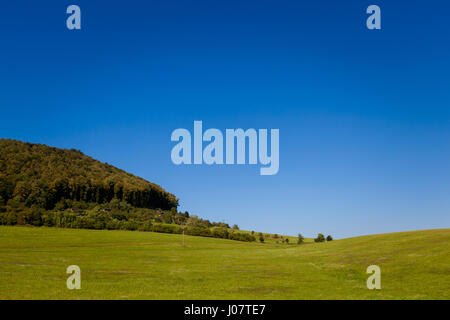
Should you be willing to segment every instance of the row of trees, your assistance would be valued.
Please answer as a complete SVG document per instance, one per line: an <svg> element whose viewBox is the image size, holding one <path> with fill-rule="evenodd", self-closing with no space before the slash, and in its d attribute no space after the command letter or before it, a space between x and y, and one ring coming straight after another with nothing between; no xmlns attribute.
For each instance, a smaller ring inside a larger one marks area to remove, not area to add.
<svg viewBox="0 0 450 320"><path fill-rule="evenodd" d="M319 242L332 241L333 239L331 235L329 235L325 238L323 234L319 233L317 237L313 240L316 242Z"/></svg>
<svg viewBox="0 0 450 320"><path fill-rule="evenodd" d="M69 210L63 211L48 211L33 205L31 208L21 208L21 210L9 210L0 212L0 225L27 225L53 227L85 229L130 230L148 231L165 233L180 234L184 232L188 235L221 238L234 240L251 242L257 240L254 236L226 228L227 224L218 224L214 227L203 227L188 223L184 225L155 222L150 215L140 214L131 214L126 211L120 214L109 212L97 207L90 209L83 213ZM186 218L185 213L180 215ZM166 212L169 216L172 212ZM199 218L194 218L195 222ZM190 217L186 219L189 221Z"/></svg>
<svg viewBox="0 0 450 320"><path fill-rule="evenodd" d="M323 234L319 233L317 237L313 240L316 242L332 241L333 239L331 235L329 235L325 238ZM297 239L297 244L301 244L304 243L304 237L299 232ZM259 240L262 244L264 241L264 235L261 233L259 233ZM281 242L289 243L289 238L282 239L284 238L281 235ZM272 237L275 239L277 239L280 237L276 234L275 233ZM253 235L253 230L252 233ZM278 239L277 242L278 244Z"/></svg>
<svg viewBox="0 0 450 320"><path fill-rule="evenodd" d="M319 233L317 237L313 240L316 242L332 241L333 239L331 235L329 235L325 238L323 234ZM304 237L300 234L298 234L298 238L297 242L298 244L302 244L304 241Z"/></svg>
<svg viewBox="0 0 450 320"><path fill-rule="evenodd" d="M261 243L265 242L265 237L269 237L274 239L280 239L281 243L284 243L289 244L289 238L283 238L283 236L279 236L278 234L270 235L263 235L263 233L258 233L258 238ZM329 235L325 238L323 234L319 233L317 237L313 240L316 242L332 241L333 239L331 235ZM299 232L297 239L297 244L300 244L304 243L304 237ZM252 235L254 234L254 231L251 231ZM279 244L279 240L275 241Z"/></svg>
<svg viewBox="0 0 450 320"><path fill-rule="evenodd" d="M62 200L55 205L56 210L46 210L35 205L28 208L22 203L11 199L6 206L0 206L0 224L7 225L28 225L54 227L117 230L133 230L180 234L184 232L188 235L211 237L251 242L257 239L253 230L251 234L238 232L237 225L232 228L224 222L211 222L194 215L190 216L188 212L180 213L174 209L168 210L157 210L142 208L135 208L126 202L113 199L110 203L103 205L75 201L66 199ZM325 238L323 234L319 234L313 241L317 242L332 241L333 239L330 235ZM264 233L257 233L260 243L264 242L265 238ZM304 237L299 233L297 243L300 244L304 242ZM282 242L289 243L289 239L281 237ZM275 235L271 237L277 239L281 236Z"/></svg>
<svg viewBox="0 0 450 320"><path fill-rule="evenodd" d="M63 199L67 199L86 202L107 203L114 199L127 202L135 207L152 208L159 208L166 210L177 207L178 200L169 196L166 192L150 187L141 190L113 181L105 181L104 183L88 180L75 178L67 179L57 179L50 181L13 181L2 178L3 182L0 186L0 190L3 201L14 198L19 201L24 203L29 207L35 205L48 210L53 209L58 202Z"/></svg>

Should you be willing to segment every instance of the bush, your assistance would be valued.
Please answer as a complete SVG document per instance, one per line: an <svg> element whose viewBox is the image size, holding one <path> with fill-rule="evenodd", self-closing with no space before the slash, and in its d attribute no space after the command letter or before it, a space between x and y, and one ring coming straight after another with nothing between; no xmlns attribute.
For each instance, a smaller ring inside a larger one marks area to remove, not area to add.
<svg viewBox="0 0 450 320"><path fill-rule="evenodd" d="M328 241L332 241L333 239L331 235L328 235L326 239Z"/></svg>
<svg viewBox="0 0 450 320"><path fill-rule="evenodd" d="M256 240L255 237L249 234L243 233L229 233L229 239L234 240L240 241L251 242Z"/></svg>
<svg viewBox="0 0 450 320"><path fill-rule="evenodd" d="M323 234L319 233L317 237L317 238L314 239L315 242L324 242L325 240L325 238Z"/></svg>
<svg viewBox="0 0 450 320"><path fill-rule="evenodd" d="M164 233L181 234L183 229L182 227L178 225L160 224L155 224L151 226L151 231L156 232Z"/></svg>
<svg viewBox="0 0 450 320"><path fill-rule="evenodd" d="M260 234L259 239L259 240L262 244L264 242L264 238L262 234Z"/></svg>
<svg viewBox="0 0 450 320"><path fill-rule="evenodd" d="M187 227L186 230L186 234L196 236L204 236L209 237L211 236L211 232L208 228L194 227Z"/></svg>
<svg viewBox="0 0 450 320"><path fill-rule="evenodd" d="M124 229L127 230L133 231L138 229L139 225L137 222L133 221L128 221L124 223Z"/></svg>
<svg viewBox="0 0 450 320"><path fill-rule="evenodd" d="M141 223L138 229L138 231L152 231L152 223L148 221L146 222Z"/></svg>
<svg viewBox="0 0 450 320"><path fill-rule="evenodd" d="M17 223L17 214L13 212L6 212L4 213L0 213L0 225L16 225Z"/></svg>
<svg viewBox="0 0 450 320"><path fill-rule="evenodd" d="M304 242L304 238L299 232L298 237L297 243L300 244Z"/></svg>
<svg viewBox="0 0 450 320"><path fill-rule="evenodd" d="M219 227L212 229L212 236L216 238L220 238L227 239L229 234L228 230L225 228Z"/></svg>
<svg viewBox="0 0 450 320"><path fill-rule="evenodd" d="M109 221L106 225L106 229L111 230L116 230L120 229L120 221L116 219L113 219Z"/></svg>

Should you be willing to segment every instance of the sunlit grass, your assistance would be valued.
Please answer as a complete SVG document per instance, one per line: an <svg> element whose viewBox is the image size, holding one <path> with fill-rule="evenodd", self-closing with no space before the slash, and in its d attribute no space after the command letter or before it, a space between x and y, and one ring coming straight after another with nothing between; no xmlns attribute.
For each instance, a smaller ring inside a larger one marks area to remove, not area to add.
<svg viewBox="0 0 450 320"><path fill-rule="evenodd" d="M248 243L221 239L186 236L184 248L181 244L182 235L143 232L121 231L105 231L1 226L0 231L0 299L450 299L450 229L395 233L352 238L323 243L280 245L273 243ZM366 267L373 264L380 265L382 290L367 290L366 285ZM66 268L70 265L77 265L81 268L82 290L68 290L66 286Z"/></svg>

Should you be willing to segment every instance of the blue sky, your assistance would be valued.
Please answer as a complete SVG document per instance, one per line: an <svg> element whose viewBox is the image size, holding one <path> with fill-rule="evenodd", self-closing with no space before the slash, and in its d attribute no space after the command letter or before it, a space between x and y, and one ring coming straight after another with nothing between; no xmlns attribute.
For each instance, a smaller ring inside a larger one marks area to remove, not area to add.
<svg viewBox="0 0 450 320"><path fill-rule="evenodd" d="M319 232L339 237L450 226L450 26L447 19L450 6L446 1L259 1L75 1L14 1L2 3L0 13L0 136L66 148L76 148L91 156L159 184L180 198L180 209L216 221L236 222L241 228L283 234L314 236ZM204 128L280 128L280 170L276 176L259 176L259 166L175 166L170 159L172 130L179 128L193 129L193 120L202 120ZM82 13L82 30L70 31L66 28L66 7L71 4L80 5ZM365 9L371 4L380 5L382 15L382 30L367 30Z"/></svg>

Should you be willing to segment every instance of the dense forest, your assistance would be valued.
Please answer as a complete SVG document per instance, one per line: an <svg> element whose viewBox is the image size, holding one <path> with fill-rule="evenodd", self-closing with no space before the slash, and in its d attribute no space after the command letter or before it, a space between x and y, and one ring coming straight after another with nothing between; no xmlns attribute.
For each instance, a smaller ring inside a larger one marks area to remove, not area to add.
<svg viewBox="0 0 450 320"><path fill-rule="evenodd" d="M68 150L51 147L40 144L25 143L8 139L0 139L0 205L13 198L24 203L29 207L35 205L48 210L53 209L60 200L67 199L85 202L108 203L114 198L128 203L136 207L169 210L178 206L178 200L174 195L167 192L159 186L105 163L93 159L74 149Z"/></svg>
<svg viewBox="0 0 450 320"><path fill-rule="evenodd" d="M0 139L0 225L25 225L73 228L148 231L170 233L184 233L192 235L214 237L245 241L256 241L255 237L246 233L237 232L237 225L232 229L224 222L211 222L186 212L182 213L177 211L178 199L159 186L105 163L96 160L75 149L67 150L39 144L26 143L9 139Z"/></svg>

